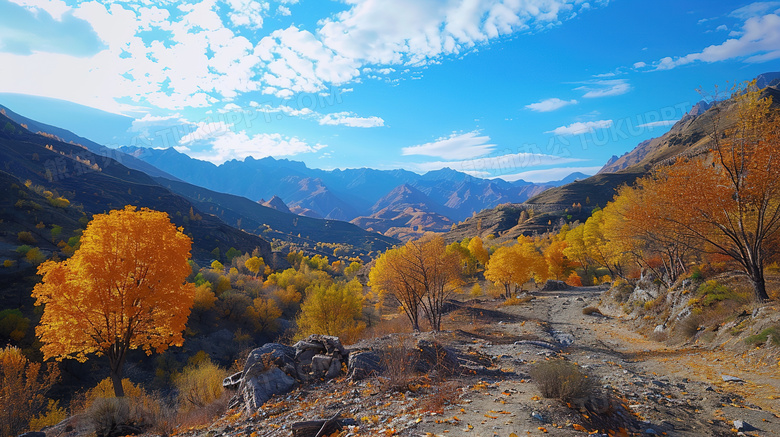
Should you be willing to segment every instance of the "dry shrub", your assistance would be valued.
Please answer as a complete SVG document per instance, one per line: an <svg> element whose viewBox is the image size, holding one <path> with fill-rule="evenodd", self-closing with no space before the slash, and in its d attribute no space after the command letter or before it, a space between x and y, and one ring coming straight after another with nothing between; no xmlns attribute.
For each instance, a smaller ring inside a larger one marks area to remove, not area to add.
<svg viewBox="0 0 780 437"><path fill-rule="evenodd" d="M417 404L418 408L425 412L432 412L440 414L444 413L444 407L448 405L454 405L459 397L459 385L454 381L447 381L431 387L427 393L419 398Z"/></svg>
<svg viewBox="0 0 780 437"><path fill-rule="evenodd" d="M178 397L180 409L185 412L194 409L202 408L212 403L221 397L224 390L222 383L223 379L227 376L227 371L212 363L210 359L206 358L186 367L181 374L174 377L174 383L178 390Z"/></svg>
<svg viewBox="0 0 780 437"><path fill-rule="evenodd" d="M521 295L523 296L511 297L507 299L500 304L503 306L514 306L519 305L530 302L535 298L530 295Z"/></svg>
<svg viewBox="0 0 780 437"><path fill-rule="evenodd" d="M380 379L383 390L388 391L405 391L409 389L409 385L416 380L415 375L415 370L417 366L417 355L415 349L408 344L404 339L398 338L396 344L392 345L383 351L381 363L384 370Z"/></svg>
<svg viewBox="0 0 780 437"><path fill-rule="evenodd" d="M596 316L599 315L603 315L599 309L597 307L593 306L587 306L582 309L582 314L585 315L592 315Z"/></svg>
<svg viewBox="0 0 780 437"><path fill-rule="evenodd" d="M530 369L530 373L532 380L545 398L552 398L567 402L588 397L594 389L595 385L592 378L582 372L578 366L561 358L537 363Z"/></svg>
<svg viewBox="0 0 780 437"><path fill-rule="evenodd" d="M699 314L691 314L678 322L675 327L675 333L679 335L683 340L687 340L695 336L699 331L702 318Z"/></svg>
<svg viewBox="0 0 780 437"><path fill-rule="evenodd" d="M52 366L47 367L46 371L41 371L41 364L31 362L24 356L19 348L12 346L8 346L0 350L0 413L0 435L4 436L21 434L29 425L29 420L44 410L48 403L45 394L59 377L58 367Z"/></svg>
<svg viewBox="0 0 780 437"><path fill-rule="evenodd" d="M191 409L186 412L181 412L176 416L176 420L180 428L187 428L211 424L219 417L223 415L228 410L228 406L232 395L227 392L223 392L220 397L214 400L210 403L201 407Z"/></svg>

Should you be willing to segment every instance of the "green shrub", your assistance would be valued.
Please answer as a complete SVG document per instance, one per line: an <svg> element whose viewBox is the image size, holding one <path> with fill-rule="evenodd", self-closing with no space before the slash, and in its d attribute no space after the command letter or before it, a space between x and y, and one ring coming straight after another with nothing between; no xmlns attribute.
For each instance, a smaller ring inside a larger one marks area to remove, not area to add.
<svg viewBox="0 0 780 437"><path fill-rule="evenodd" d="M776 346L780 346L780 327L774 326L765 329L758 334L753 335L746 338L745 341L748 345L759 346L766 343L771 335L771 343Z"/></svg>
<svg viewBox="0 0 780 437"><path fill-rule="evenodd" d="M52 238L54 238L58 236L62 233L63 228L62 227L58 225L54 225L51 230L51 234Z"/></svg>
<svg viewBox="0 0 780 437"><path fill-rule="evenodd" d="M16 252L21 255L24 256L32 249L32 247L28 245L22 245L17 247Z"/></svg>
<svg viewBox="0 0 780 437"><path fill-rule="evenodd" d="M571 362L560 359L540 362L536 364L531 368L530 373L532 380L540 391L543 397L558 399L565 402L588 397L595 387L593 379L581 371L579 367Z"/></svg>
<svg viewBox="0 0 780 437"><path fill-rule="evenodd" d="M703 274L700 268L698 267L694 267L691 274L690 278L693 280L699 280L703 279Z"/></svg>
<svg viewBox="0 0 780 437"><path fill-rule="evenodd" d="M732 300L738 302L745 302L747 297L730 289L714 280L708 280L698 288L699 301L704 308L715 303L728 300Z"/></svg>

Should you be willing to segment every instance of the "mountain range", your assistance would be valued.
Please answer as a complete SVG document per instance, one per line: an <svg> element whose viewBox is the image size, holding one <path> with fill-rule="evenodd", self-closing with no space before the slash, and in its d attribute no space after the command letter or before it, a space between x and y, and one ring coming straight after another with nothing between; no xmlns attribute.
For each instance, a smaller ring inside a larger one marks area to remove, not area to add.
<svg viewBox="0 0 780 437"><path fill-rule="evenodd" d="M243 161L232 160L219 165L195 159L172 148L154 149L123 146L120 150L182 180L214 191L233 194L263 203L267 199L277 197L277 207L281 207L279 200L293 213L313 217L352 222L366 229L406 239L425 231L447 231L454 222L462 220L482 210L504 203L520 203L549 188L587 177L581 173L575 173L561 181L538 184L519 181L511 183L500 179L481 179L447 168L421 175L407 170L378 170L370 168L325 170L309 168L302 162L270 157L259 159L248 157Z"/></svg>

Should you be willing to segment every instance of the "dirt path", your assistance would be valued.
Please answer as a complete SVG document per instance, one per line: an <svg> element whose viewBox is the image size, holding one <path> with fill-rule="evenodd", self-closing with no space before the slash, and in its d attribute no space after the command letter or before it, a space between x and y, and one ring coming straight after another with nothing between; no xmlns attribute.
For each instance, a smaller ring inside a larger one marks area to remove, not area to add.
<svg viewBox="0 0 780 437"><path fill-rule="evenodd" d="M483 317L474 317L462 330L479 335L470 347L494 357L501 372L498 377L463 379L468 386L463 397L465 403L446 409L442 418L424 420L415 434L496 436L525 435L587 435L576 428L593 432L599 424L599 414L610 419L605 423L616 425L612 430L605 426L597 428L609 434L691 436L737 435L734 420L742 420L748 424L743 434L765 436L780 435L780 420L776 414L780 405L780 375L773 366L756 367L748 365L743 358L717 351L708 351L692 348L677 350L646 338L631 330L627 322L617 317L583 315L583 307L597 304L601 290L595 287L583 287L573 291L539 292L531 303L517 306L498 306L488 302L470 311L478 313L482 307ZM529 363L557 354L548 348L537 346L543 342L565 346L560 353L599 378L602 391L612 399L613 406L602 413L585 412L578 414L554 401L538 398L537 387L527 382ZM724 382L722 375L736 376L745 382ZM458 324L458 318L452 318L451 323Z"/></svg>

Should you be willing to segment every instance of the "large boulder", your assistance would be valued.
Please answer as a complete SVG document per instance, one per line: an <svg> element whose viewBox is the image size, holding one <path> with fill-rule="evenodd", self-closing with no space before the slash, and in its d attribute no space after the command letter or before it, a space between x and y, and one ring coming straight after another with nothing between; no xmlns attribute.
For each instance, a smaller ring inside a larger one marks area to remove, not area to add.
<svg viewBox="0 0 780 437"><path fill-rule="evenodd" d="M223 382L223 387L238 390L231 402L231 408L239 407L248 411L254 411L276 394L283 394L292 390L297 383L297 376L295 362L295 348L275 343L269 343L250 352L245 363L243 371L227 377Z"/></svg>
<svg viewBox="0 0 780 437"><path fill-rule="evenodd" d="M382 356L378 353L374 351L357 351L349 354L348 374L348 378L353 381L357 381L373 377L378 376L384 371L384 367L382 363Z"/></svg>
<svg viewBox="0 0 780 437"><path fill-rule="evenodd" d="M324 378L327 379L333 378L339 375L343 364L347 364L348 359L348 355L338 337L322 335L310 335L309 337L296 343L293 347L295 351L296 370L300 381L310 381Z"/></svg>
<svg viewBox="0 0 780 437"><path fill-rule="evenodd" d="M292 390L297 384L322 379L331 379L341 374L342 366L348 363L348 354L337 336L312 335L291 347L276 343L269 343L250 352L248 356L243 370L224 379L223 386L237 391L230 404L231 408L238 407L247 411L254 411L276 394L283 394Z"/></svg>

